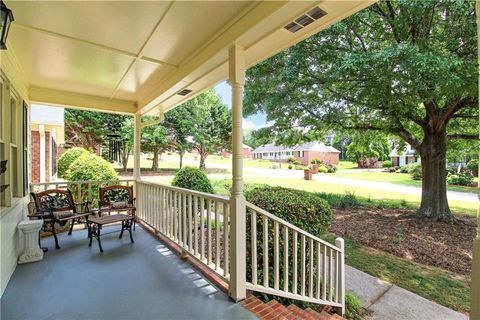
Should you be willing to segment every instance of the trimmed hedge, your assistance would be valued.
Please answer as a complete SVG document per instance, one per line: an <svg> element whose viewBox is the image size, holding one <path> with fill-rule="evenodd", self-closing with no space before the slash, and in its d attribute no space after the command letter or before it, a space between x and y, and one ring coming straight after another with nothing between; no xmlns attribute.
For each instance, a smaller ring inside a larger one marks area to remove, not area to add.
<svg viewBox="0 0 480 320"><path fill-rule="evenodd" d="M66 174L71 164L81 156L85 154L90 153L85 149L80 147L76 147L74 148L69 149L58 159L57 164L57 172L59 177L62 178L66 178Z"/></svg>
<svg viewBox="0 0 480 320"><path fill-rule="evenodd" d="M245 190L245 194L246 200L267 211L281 218L314 235L319 236L328 230L332 221L332 211L328 203L316 194L305 191L280 187L266 186L262 186Z"/></svg>
<svg viewBox="0 0 480 320"><path fill-rule="evenodd" d="M205 173L199 169L191 167L184 167L177 172L172 182L172 185L183 188L213 194L214 192L213 186Z"/></svg>
<svg viewBox="0 0 480 320"><path fill-rule="evenodd" d="M386 160L382 162L382 167L385 168L391 168L392 166L392 161L388 160Z"/></svg>

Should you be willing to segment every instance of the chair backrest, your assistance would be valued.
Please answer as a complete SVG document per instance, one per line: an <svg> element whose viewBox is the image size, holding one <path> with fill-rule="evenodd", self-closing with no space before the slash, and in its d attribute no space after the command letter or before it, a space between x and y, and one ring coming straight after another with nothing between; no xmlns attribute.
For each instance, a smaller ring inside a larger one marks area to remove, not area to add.
<svg viewBox="0 0 480 320"><path fill-rule="evenodd" d="M133 196L133 186L114 185L106 187L99 189L99 203L100 207L110 206L110 202L127 202L128 204L133 206L134 197Z"/></svg>
<svg viewBox="0 0 480 320"><path fill-rule="evenodd" d="M75 204L70 190L58 189L51 189L36 193L32 192L31 196L35 204L36 209L43 212L56 211L66 211L71 210L75 212Z"/></svg>

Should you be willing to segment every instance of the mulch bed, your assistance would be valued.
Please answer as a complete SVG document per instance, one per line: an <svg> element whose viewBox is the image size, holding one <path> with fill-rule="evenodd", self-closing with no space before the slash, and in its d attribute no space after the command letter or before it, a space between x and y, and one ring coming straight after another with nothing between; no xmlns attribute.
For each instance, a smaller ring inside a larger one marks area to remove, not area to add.
<svg viewBox="0 0 480 320"><path fill-rule="evenodd" d="M476 235L476 219L472 217L457 217L459 221L456 225L438 222L433 222L405 216L415 212L411 210L391 209L358 209L338 210L334 208L334 219L330 231L337 235L354 240L365 245L426 265L438 267L458 274L465 275L471 273L472 261L473 241Z"/></svg>

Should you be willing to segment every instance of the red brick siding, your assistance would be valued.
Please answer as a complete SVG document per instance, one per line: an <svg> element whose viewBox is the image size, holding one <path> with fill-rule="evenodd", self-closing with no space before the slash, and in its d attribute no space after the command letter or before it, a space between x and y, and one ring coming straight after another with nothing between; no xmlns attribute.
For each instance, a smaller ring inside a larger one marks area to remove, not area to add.
<svg viewBox="0 0 480 320"><path fill-rule="evenodd" d="M32 182L36 183L40 182L40 135L38 131L32 131L31 134L31 162Z"/></svg>
<svg viewBox="0 0 480 320"><path fill-rule="evenodd" d="M46 182L49 182L50 180L50 172L51 152L50 133L51 132L45 132L45 177Z"/></svg>

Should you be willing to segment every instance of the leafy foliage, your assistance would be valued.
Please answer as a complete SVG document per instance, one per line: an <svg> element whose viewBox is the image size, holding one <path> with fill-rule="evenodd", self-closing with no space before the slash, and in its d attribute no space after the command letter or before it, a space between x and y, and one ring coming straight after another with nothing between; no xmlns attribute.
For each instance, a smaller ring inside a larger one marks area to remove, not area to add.
<svg viewBox="0 0 480 320"><path fill-rule="evenodd" d="M413 180L421 180L422 178L422 164L420 163L413 163L408 165L408 172L412 177Z"/></svg>
<svg viewBox="0 0 480 320"><path fill-rule="evenodd" d="M184 188L201 192L210 193L214 193L213 187L210 181L204 172L199 169L190 167L186 167L181 169L176 173L172 183L173 186Z"/></svg>
<svg viewBox="0 0 480 320"><path fill-rule="evenodd" d="M390 160L386 160L382 162L382 167L385 168L391 168L392 166L392 161Z"/></svg>
<svg viewBox="0 0 480 320"><path fill-rule="evenodd" d="M194 125L194 120L190 113L189 108L181 106L171 110L165 114L165 119L163 124L167 129L171 145L171 149L177 152L180 156L180 162L179 167L182 168L183 164L183 157L185 153L191 150L191 145L188 139L192 133L192 129Z"/></svg>
<svg viewBox="0 0 480 320"><path fill-rule="evenodd" d="M332 130L366 130L371 134L379 132L395 135L412 146L422 158L430 179L424 179L422 198L419 213L433 219L451 221L452 217L446 197L445 165L447 145L456 139L478 139L476 122L478 118L478 91L477 84L478 72L476 40L475 3L471 1L380 1L250 69L247 73L245 108L246 116L262 110L274 124L269 128L273 134L295 137L323 135Z"/></svg>
<svg viewBox="0 0 480 320"><path fill-rule="evenodd" d="M326 201L322 199L317 195L309 192L281 187L264 186L253 188L249 190L245 190L245 196L248 201L265 210L289 222L314 235L320 235L327 231L332 221L332 212L330 207Z"/></svg>
<svg viewBox="0 0 480 320"><path fill-rule="evenodd" d="M360 299L353 292L347 291L345 297L345 317L348 319L358 320L362 319L362 317L361 313L362 307Z"/></svg>
<svg viewBox="0 0 480 320"><path fill-rule="evenodd" d="M473 178L471 175L467 174L448 174L447 179L447 183L451 185L458 185L469 186L473 184Z"/></svg>
<svg viewBox="0 0 480 320"><path fill-rule="evenodd" d="M478 159L472 159L474 160L470 160L467 164L467 170L474 176L478 176L479 164Z"/></svg>
<svg viewBox="0 0 480 320"><path fill-rule="evenodd" d="M167 134L167 130L163 124L157 124L155 125L148 126L142 129L142 136L141 141L142 151L150 152L153 153L152 170L157 172L158 166L159 156L170 147L170 142Z"/></svg>
<svg viewBox="0 0 480 320"><path fill-rule="evenodd" d="M87 181L91 180L98 181L118 181L118 175L111 163L96 155L91 153L84 153L71 164L65 176L66 180L71 181ZM98 194L99 189L98 185L92 185L91 190L94 197ZM85 196L89 188L85 185L81 191L84 196L84 200L86 200ZM71 188L73 193L77 195L77 190L74 184Z"/></svg>
<svg viewBox="0 0 480 320"><path fill-rule="evenodd" d="M65 176L71 164L78 158L83 155L88 153L89 152L85 149L81 147L76 147L74 148L68 149L66 152L61 155L57 162L57 168L58 176L61 178L65 178Z"/></svg>

